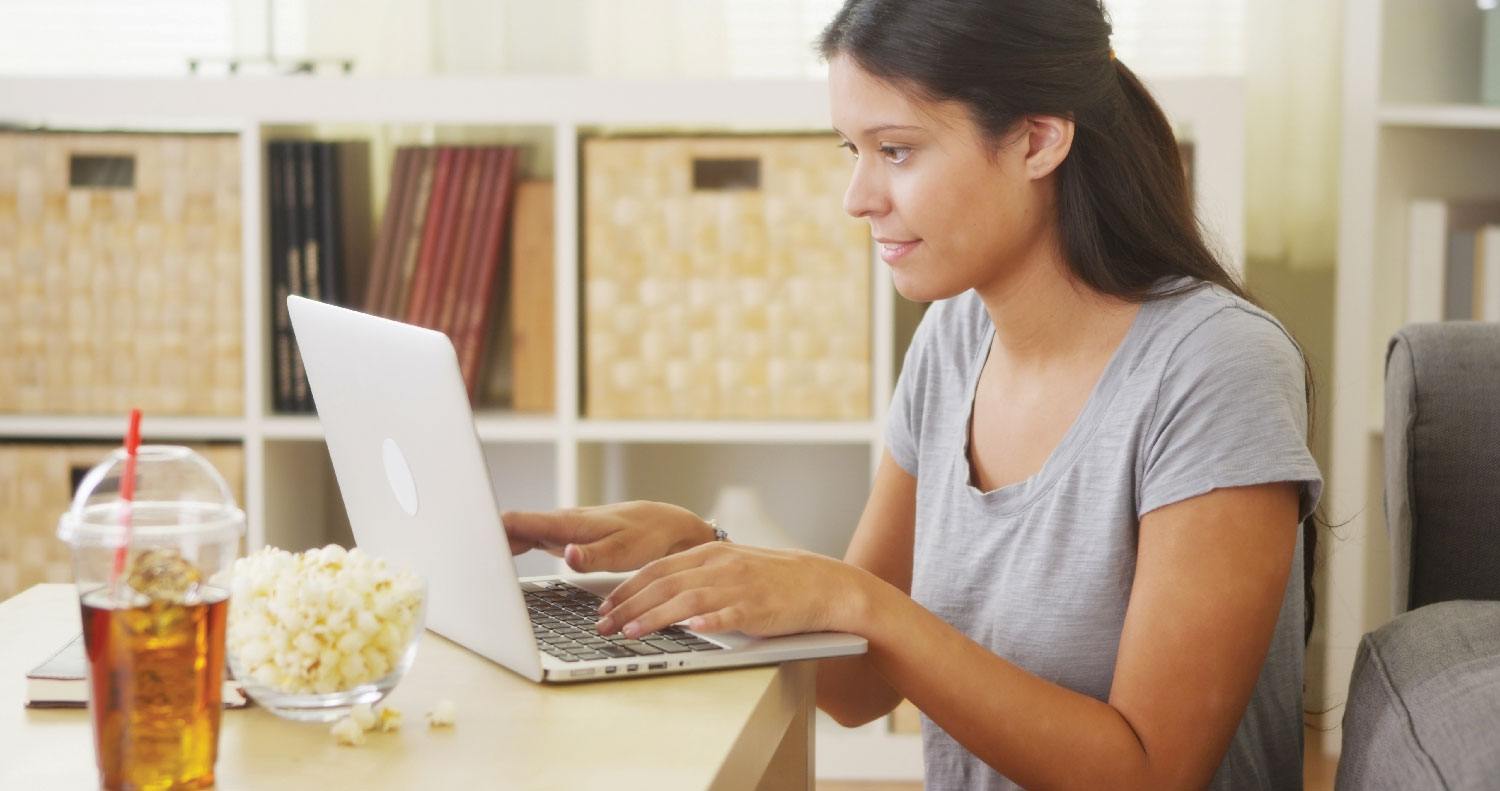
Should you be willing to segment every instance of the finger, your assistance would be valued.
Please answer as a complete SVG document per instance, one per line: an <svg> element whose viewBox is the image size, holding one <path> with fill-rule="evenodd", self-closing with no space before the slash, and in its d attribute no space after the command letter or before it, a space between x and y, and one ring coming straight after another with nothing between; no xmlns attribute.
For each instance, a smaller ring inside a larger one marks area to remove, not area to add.
<svg viewBox="0 0 1500 791"><path fill-rule="evenodd" d="M600 608L600 615L606 615L623 602L637 595L651 584L662 578L700 566L707 559L709 544L655 560L645 565L635 574L621 583L606 597Z"/></svg>
<svg viewBox="0 0 1500 791"><path fill-rule="evenodd" d="M673 624L708 613L722 610L729 595L725 590L705 585L692 585L655 605L645 609L625 623L620 632L629 639L637 639L658 631Z"/></svg>
<svg viewBox="0 0 1500 791"><path fill-rule="evenodd" d="M732 605L712 612L706 612L687 618L687 627L695 632L710 633L736 630L740 630L758 637L757 631L746 627L743 608Z"/></svg>
<svg viewBox="0 0 1500 791"><path fill-rule="evenodd" d="M509 546L513 556L522 554L533 549L537 549L537 544L529 540L511 537L508 537Z"/></svg>
<svg viewBox="0 0 1500 791"><path fill-rule="evenodd" d="M508 536L513 539L527 540L537 546L554 548L559 552L569 543L579 540L577 522L569 511L530 512L524 511L507 511L502 513L502 522Z"/></svg>
<svg viewBox="0 0 1500 791"><path fill-rule="evenodd" d="M640 564L634 556L636 548L625 531L619 531L589 543L569 543L561 555L572 569L579 572L606 571L628 571L636 569Z"/></svg>

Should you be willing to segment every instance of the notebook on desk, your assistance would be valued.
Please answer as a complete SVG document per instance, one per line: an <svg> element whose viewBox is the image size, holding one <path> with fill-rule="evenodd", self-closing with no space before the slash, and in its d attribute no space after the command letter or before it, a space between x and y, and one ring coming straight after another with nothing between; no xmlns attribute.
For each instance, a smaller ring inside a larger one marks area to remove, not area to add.
<svg viewBox="0 0 1500 791"><path fill-rule="evenodd" d="M593 629L598 599L629 575L518 578L454 348L442 333L294 296L288 298L289 315L357 546L424 575L429 583L428 628L534 682L568 682L607 679L860 654L867 650L864 638L840 633L818 633L759 639L738 632L699 634L677 626L638 641L600 637Z"/></svg>
<svg viewBox="0 0 1500 791"><path fill-rule="evenodd" d="M26 708L84 708L88 703L87 658L82 633L78 633L26 674ZM247 700L238 684L226 674L221 695L224 708L241 708L247 705Z"/></svg>

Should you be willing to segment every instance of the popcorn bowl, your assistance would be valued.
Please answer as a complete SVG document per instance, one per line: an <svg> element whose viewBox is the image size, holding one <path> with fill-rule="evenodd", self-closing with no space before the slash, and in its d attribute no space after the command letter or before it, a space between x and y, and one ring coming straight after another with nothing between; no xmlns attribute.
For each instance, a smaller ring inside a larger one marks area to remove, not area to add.
<svg viewBox="0 0 1500 791"><path fill-rule="evenodd" d="M427 582L412 572L395 569L362 551L333 545L296 554L269 547L237 561L232 577L226 655L231 672L253 701L281 717L302 721L330 722L345 717L356 704L376 704L393 690L411 666L425 625Z"/></svg>

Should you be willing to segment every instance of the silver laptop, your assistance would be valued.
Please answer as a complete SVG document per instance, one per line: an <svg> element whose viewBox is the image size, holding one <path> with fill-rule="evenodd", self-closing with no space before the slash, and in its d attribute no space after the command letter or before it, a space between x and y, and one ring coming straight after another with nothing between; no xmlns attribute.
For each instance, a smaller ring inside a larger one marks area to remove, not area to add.
<svg viewBox="0 0 1500 791"><path fill-rule="evenodd" d="M864 638L843 633L818 633L759 639L738 632L698 634L678 625L632 642L619 635L603 638L594 630L597 602L628 575L595 575L518 578L453 345L445 334L294 296L287 298L291 321L357 546L425 576L429 587L427 626L437 633L533 681L573 682L861 654L867 649Z"/></svg>

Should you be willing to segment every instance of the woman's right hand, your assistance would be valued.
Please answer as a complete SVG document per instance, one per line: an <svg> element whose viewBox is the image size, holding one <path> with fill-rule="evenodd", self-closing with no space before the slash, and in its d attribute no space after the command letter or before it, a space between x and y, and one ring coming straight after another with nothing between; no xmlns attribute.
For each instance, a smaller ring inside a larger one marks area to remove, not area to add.
<svg viewBox="0 0 1500 791"><path fill-rule="evenodd" d="M615 504L540 512L509 511L501 514L513 555L537 548L563 558L573 570L580 572L605 571L633 571L652 561L714 540L714 533L707 523L688 510L671 504L646 501L633 501Z"/></svg>

